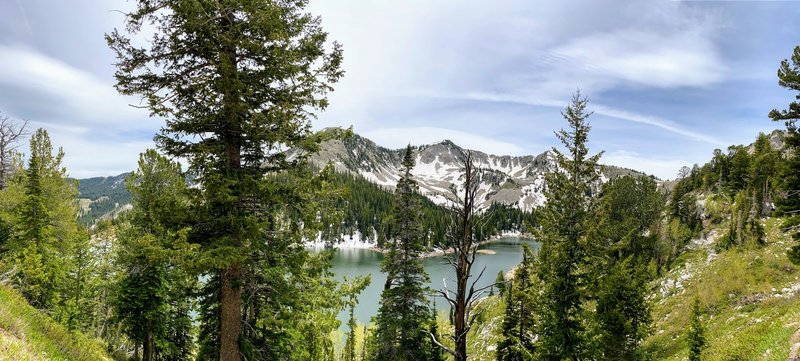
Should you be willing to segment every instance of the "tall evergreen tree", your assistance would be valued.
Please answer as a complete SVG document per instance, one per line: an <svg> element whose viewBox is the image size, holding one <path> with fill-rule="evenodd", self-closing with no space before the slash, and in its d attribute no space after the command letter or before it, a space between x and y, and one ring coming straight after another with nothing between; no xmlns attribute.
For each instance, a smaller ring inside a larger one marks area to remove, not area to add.
<svg viewBox="0 0 800 361"><path fill-rule="evenodd" d="M183 223L181 219L188 207L187 192L188 188L179 164L170 161L153 150L148 150L140 155L138 169L125 180L132 197L133 209L130 214L130 224L119 237L120 248L117 263L124 270L116 292L115 308L117 320L123 323L125 333L137 346L142 345L144 361L155 360L157 356L163 360L185 359L191 353L189 309L186 304L192 293L193 277L184 271L187 248L184 241L173 231L174 225Z"/></svg>
<svg viewBox="0 0 800 361"><path fill-rule="evenodd" d="M594 205L592 198L592 187L599 177L597 162L601 154L590 156L586 145L590 128L586 120L592 114L585 112L588 100L576 92L567 108L562 114L569 124L569 130L560 130L556 135L569 152L565 155L554 147L553 151L557 160L557 169L547 174L545 195L548 201L536 216L540 226L536 231L536 237L541 243L537 273L542 288L539 296L537 312L540 316L536 346L539 357L544 360L577 360L585 358L587 350L584 330L583 303L586 297L585 282L587 277L582 262L585 252L582 246L587 228L587 221Z"/></svg>
<svg viewBox="0 0 800 361"><path fill-rule="evenodd" d="M782 110L773 109L768 116L775 121L783 121L786 125L788 134L785 138L786 146L789 150L790 154L783 169L781 189L784 195L778 202L778 210L787 216L783 225L786 231L791 234L795 241L800 241L800 131L798 131L797 122L800 117L800 101L794 101L789 104L788 109ZM792 90L800 92L800 46L796 46L790 60L783 60L778 71L779 86ZM796 244L789 251L789 258L796 264L800 264L800 244ZM800 100L800 93L794 97Z"/></svg>
<svg viewBox="0 0 800 361"><path fill-rule="evenodd" d="M756 217L761 217L767 214L771 210L769 206L772 203L775 184L778 179L777 173L781 158L778 150L772 148L770 141L767 135L760 133L757 138L754 144L754 150L749 172L750 187L753 191L753 204Z"/></svg>
<svg viewBox="0 0 800 361"><path fill-rule="evenodd" d="M502 338L497 347L497 361L517 361L534 360L534 342L535 338L534 331L534 303L537 292L535 280L531 279L534 275L535 269L534 254L525 243L523 249L523 260L515 272L514 278L506 288L505 311L502 327Z"/></svg>
<svg viewBox="0 0 800 361"><path fill-rule="evenodd" d="M345 346L344 361L356 361L357 357L356 344L356 330L357 324L354 313L355 308L358 303L358 295L370 284L371 280L370 274L365 277L359 276L351 281L345 279L344 284L345 291L343 292L346 298L347 307L349 310L349 317L347 325L349 330Z"/></svg>
<svg viewBox="0 0 800 361"><path fill-rule="evenodd" d="M20 273L19 282L23 293L35 307L53 310L62 300L60 293L67 286L66 279L70 269L75 240L78 234L77 222L77 187L76 182L67 178L66 170L61 164L65 153L60 148L55 155L48 133L43 129L38 129L30 139L30 155L24 181L25 185L24 200L19 206L15 235L10 247L14 254Z"/></svg>
<svg viewBox="0 0 800 361"><path fill-rule="evenodd" d="M262 307L244 309L243 299L245 287L259 292L261 297L248 297L253 302L271 301L278 306L286 302L281 294L264 294L278 287L264 287L263 280L282 282L289 279L287 274L302 267L303 249L296 246L301 238L299 224L287 221L286 216L298 210L309 211L305 206L312 201L295 182L276 182L267 175L284 172L297 173L303 169L307 154L317 149L322 138L310 136L310 123L315 111L327 107L326 95L341 76L341 47L335 43L329 48L318 18L302 12L309 1L139 0L137 9L127 16L126 29L135 35L146 23L156 31L147 48L141 48L116 30L106 36L117 57L116 87L122 94L142 96L152 115L166 118L166 125L157 139L158 145L168 155L185 158L201 186L194 190L190 241L201 245L202 254L200 266L208 274L209 286L205 302L218 304L206 309L213 312L212 318L203 318L203 328L214 328L200 335L211 335L204 350L217 350L203 357L237 361L242 359L242 337L250 339L247 344L271 337L266 330L253 327L255 334L245 333L244 322L255 324L253 317L273 317ZM301 150L298 157L288 157L288 148ZM259 345L248 350L265 349Z"/></svg>
<svg viewBox="0 0 800 361"><path fill-rule="evenodd" d="M592 278L589 294L596 304L592 317L595 344L592 348L596 359L637 360L644 356L640 350L640 343L649 334L651 321L649 304L646 298L651 277L647 269L649 262L658 257L657 246L658 239L656 230L664 208L664 200L652 178L625 176L610 181L603 185L588 237L592 241L587 246L588 262Z"/></svg>
<svg viewBox="0 0 800 361"><path fill-rule="evenodd" d="M380 304L375 321L376 325L373 350L371 356L374 360L417 360L430 359L434 352L433 346L428 335L430 324L435 322L428 309L426 282L430 280L423 267L421 253L425 251L423 240L425 230L421 227L423 215L418 194L418 186L412 175L415 160L410 144L406 149L402 164L402 172L395 191L395 205L393 213L393 236L385 242L386 254L381 265L381 271L387 273L387 279L382 292Z"/></svg>
<svg viewBox="0 0 800 361"><path fill-rule="evenodd" d="M604 270L597 270L603 273L594 287L594 295L596 299L596 309L594 314L598 329L597 336L597 343L594 353L597 359L620 360L644 360L645 356L640 348L641 343L650 333L652 319L650 313L650 307L647 299L649 278L646 270L646 266L633 257L629 257L623 260L609 263Z"/></svg>

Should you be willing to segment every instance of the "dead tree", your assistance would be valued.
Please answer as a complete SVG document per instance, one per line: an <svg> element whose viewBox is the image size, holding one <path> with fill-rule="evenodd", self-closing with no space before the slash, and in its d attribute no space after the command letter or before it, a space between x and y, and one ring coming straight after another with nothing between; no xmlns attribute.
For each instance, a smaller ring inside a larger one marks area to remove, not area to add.
<svg viewBox="0 0 800 361"><path fill-rule="evenodd" d="M456 361L467 361L467 335L477 315L472 313L474 303L491 285L475 289L476 284L485 271L485 267L470 281L472 269L475 260L478 243L475 237L475 230L484 225L491 215L487 214L479 215L476 201L479 185L479 169L475 168L472 162L472 154L468 151L464 160L465 178L462 189L458 190L452 186L451 190L455 199L450 208L451 221L447 231L447 237L449 252L446 258L446 263L450 265L455 272L456 290L450 290L445 280L443 289L436 292L449 303L453 325L452 334L442 334L453 341L454 348L447 347L431 333L432 338L434 343L452 355Z"/></svg>
<svg viewBox="0 0 800 361"><path fill-rule="evenodd" d="M28 120L23 120L21 124L11 119L7 116L0 114L0 190L5 189L7 185L7 181L12 170L14 153L19 146L19 142L26 133L25 131L28 124Z"/></svg>

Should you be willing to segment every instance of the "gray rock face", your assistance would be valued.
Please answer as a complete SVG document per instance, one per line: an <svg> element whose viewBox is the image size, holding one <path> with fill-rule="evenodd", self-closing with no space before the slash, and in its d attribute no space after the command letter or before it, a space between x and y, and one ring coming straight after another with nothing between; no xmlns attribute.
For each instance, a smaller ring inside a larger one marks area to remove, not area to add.
<svg viewBox="0 0 800 361"><path fill-rule="evenodd" d="M478 151L471 151L475 165L483 170L480 180L478 198L482 209L493 203L499 203L517 206L527 211L542 206L546 201L544 194L545 180L544 173L555 170L556 159L552 151L547 151L535 156L531 155L521 156L493 155ZM403 150L386 149L363 137L354 135L344 140L331 140L322 144L321 151L311 157L311 164L321 167L331 161L337 171L350 173L359 175L390 190L394 188L398 180ZM463 180L463 162L468 151L448 140L437 143L419 146L416 150L416 165L413 172L420 186L420 192L436 203L442 205L448 204L451 197L451 187L460 185ZM602 181L625 174L645 175L635 171L606 165L603 170Z"/></svg>
<svg viewBox="0 0 800 361"><path fill-rule="evenodd" d="M800 361L800 329L798 329L796 333L792 336L791 340L790 353L787 361Z"/></svg>

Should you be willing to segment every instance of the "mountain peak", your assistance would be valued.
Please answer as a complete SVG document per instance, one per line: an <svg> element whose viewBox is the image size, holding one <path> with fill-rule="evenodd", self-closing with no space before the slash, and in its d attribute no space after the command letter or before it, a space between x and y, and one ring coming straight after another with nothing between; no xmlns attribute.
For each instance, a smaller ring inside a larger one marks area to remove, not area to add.
<svg viewBox="0 0 800 361"><path fill-rule="evenodd" d="M474 164L483 170L477 195L481 207L485 208L494 203L513 205L525 210L533 209L544 204L544 174L554 168L555 159L551 150L535 156L531 155L523 156L493 155L478 151L472 151ZM322 144L321 151L310 158L313 165L322 166L329 162L333 163L337 171L358 175L388 189L393 189L399 179L403 149L387 149L360 135L355 134L345 140L331 140ZM443 205L449 203L450 188L463 182L463 162L466 150L447 138L437 143L418 146L415 156L416 165L412 172L420 187L420 192L435 203Z"/></svg>

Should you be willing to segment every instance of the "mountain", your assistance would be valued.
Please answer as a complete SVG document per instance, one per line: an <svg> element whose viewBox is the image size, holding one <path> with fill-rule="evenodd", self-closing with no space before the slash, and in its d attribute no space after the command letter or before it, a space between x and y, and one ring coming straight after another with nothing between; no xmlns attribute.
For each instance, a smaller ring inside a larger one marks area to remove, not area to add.
<svg viewBox="0 0 800 361"><path fill-rule="evenodd" d="M90 225L94 223L98 220L111 215L130 204L131 198L125 186L125 180L130 172L114 176L80 179L78 188L80 209L79 220L82 224Z"/></svg>
<svg viewBox="0 0 800 361"><path fill-rule="evenodd" d="M473 160L478 167L484 170L480 180L478 198L481 208L487 208L492 202L515 206L527 212L542 205L546 200L543 194L544 182L544 174L555 169L555 154L550 150L537 155L515 156L489 154L460 147L448 139L437 143L419 146L416 151L416 164L413 173L420 186L421 193L437 204L446 205L451 194L450 187L463 181L463 161L468 151L472 153ZM392 190L397 183L400 172L401 160L404 149L395 150L382 147L367 138L355 134L342 140L329 140L322 144L321 151L311 157L312 164L321 167L331 161L337 171L358 175L374 183ZM603 166L601 181L627 174L645 176L641 172L613 166Z"/></svg>
<svg viewBox="0 0 800 361"><path fill-rule="evenodd" d="M543 194L544 174L555 168L555 156L551 150L538 155L514 156L489 154L463 148L447 139L437 143L419 146L416 151L416 165L413 172L420 186L421 193L437 205L446 205L451 194L450 187L463 181L463 159L470 150L476 165L485 171L481 174L478 198L481 208L487 208L493 203L517 207L526 212L543 205L546 200ZM329 140L322 143L320 152L310 157L310 163L320 168L331 162L339 173L362 177L388 191L392 191L398 180L404 150L385 148L362 136L355 134L342 140ZM122 209L130 203L130 196L125 188L124 180L130 172L115 176L79 179L79 195L82 210L81 221L89 225ZM613 166L604 166L601 181L627 174L645 176L641 172Z"/></svg>

